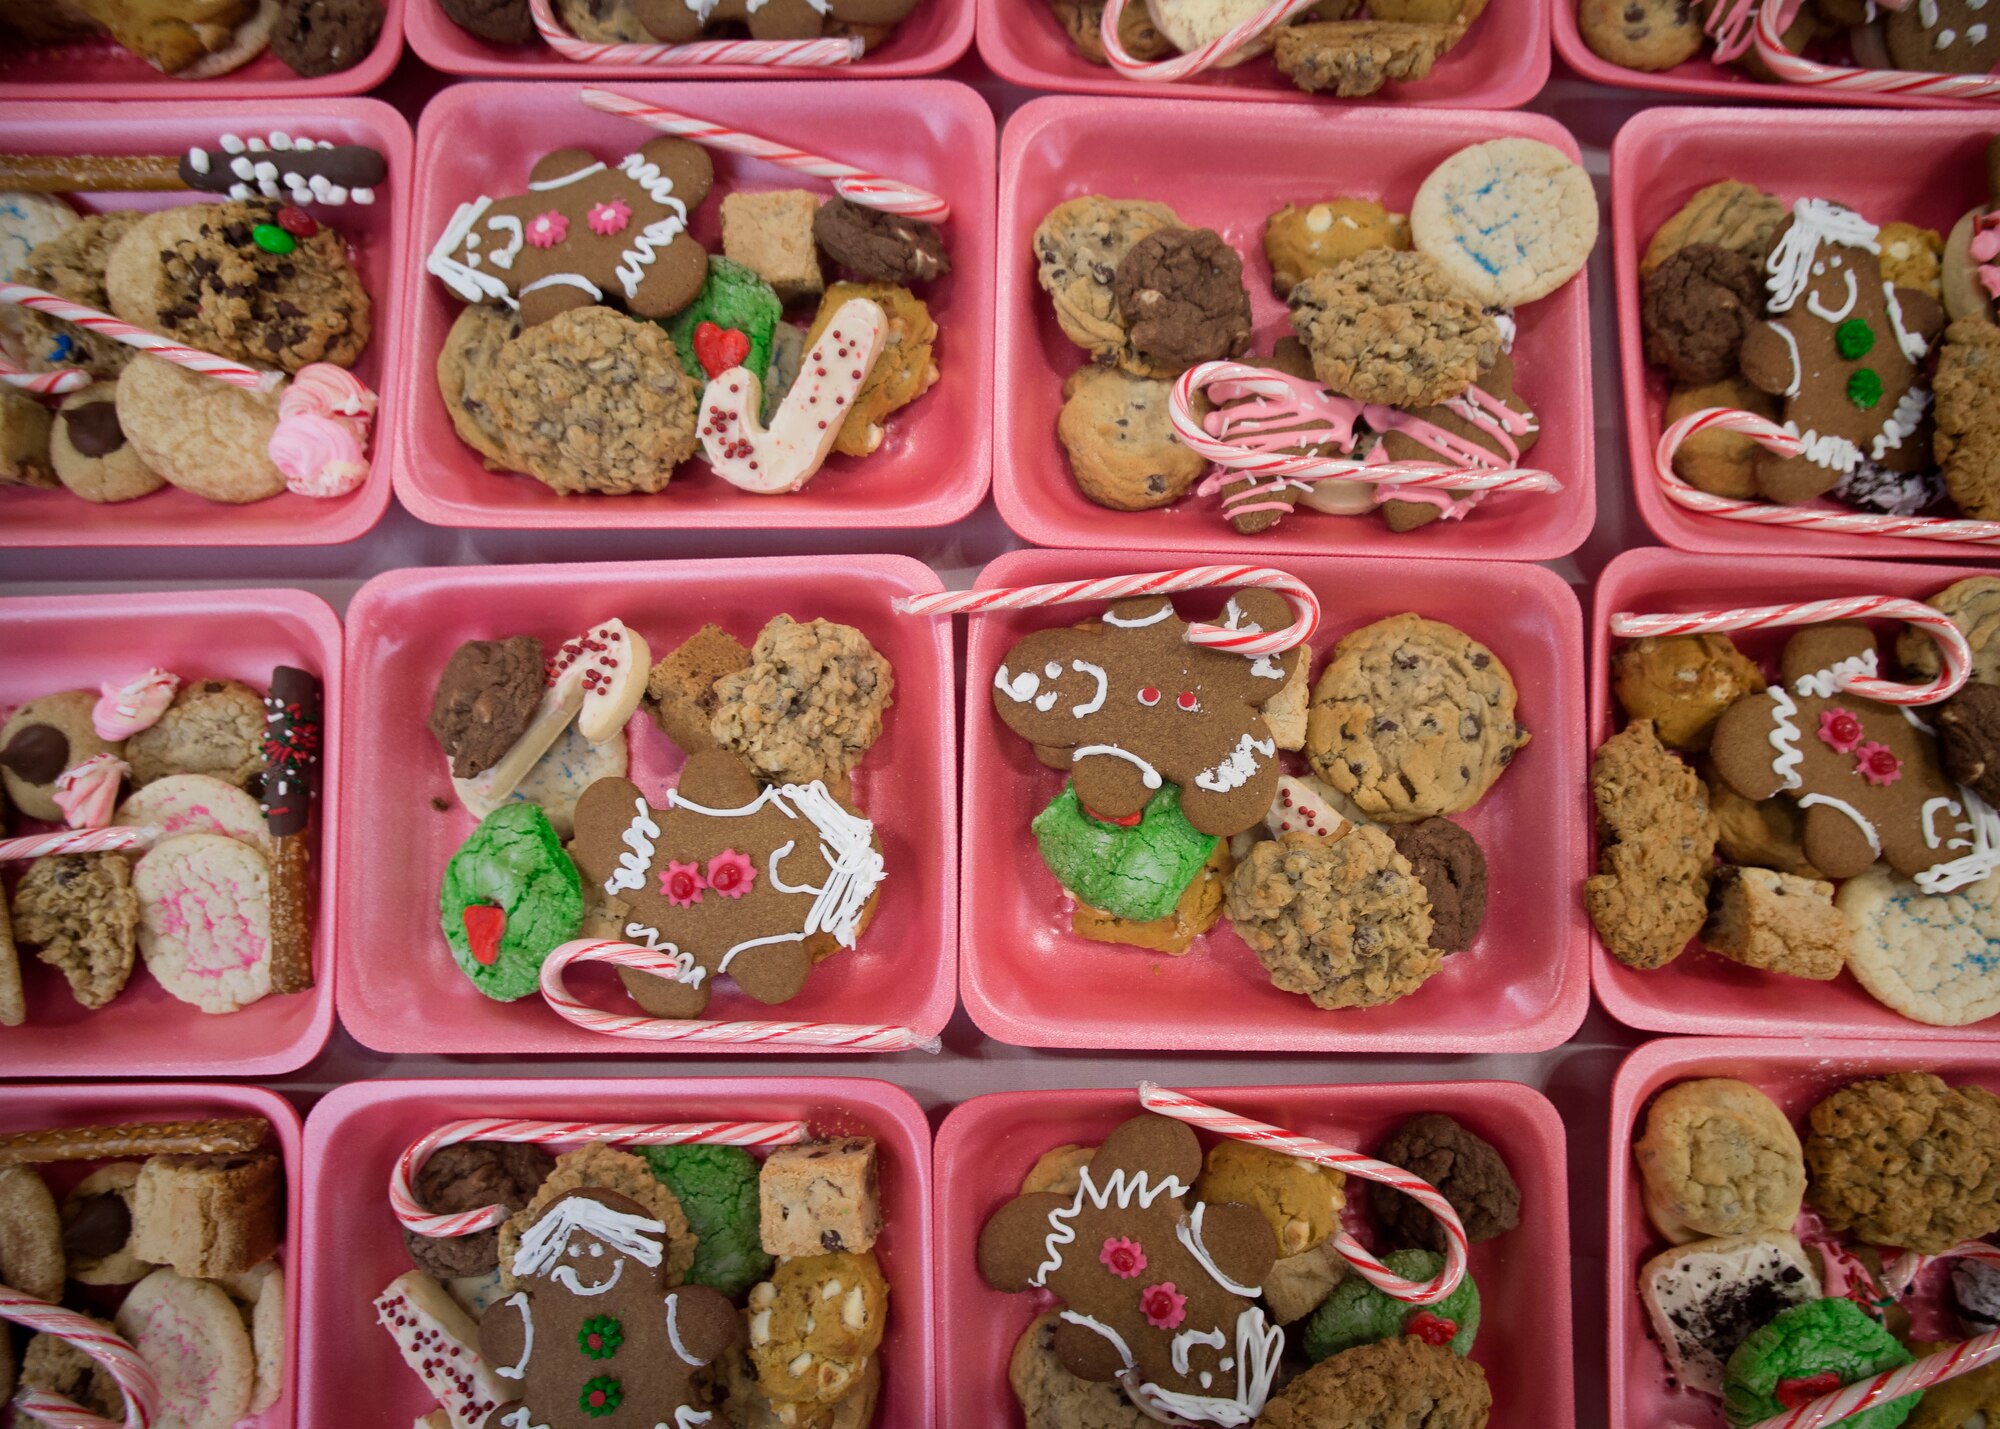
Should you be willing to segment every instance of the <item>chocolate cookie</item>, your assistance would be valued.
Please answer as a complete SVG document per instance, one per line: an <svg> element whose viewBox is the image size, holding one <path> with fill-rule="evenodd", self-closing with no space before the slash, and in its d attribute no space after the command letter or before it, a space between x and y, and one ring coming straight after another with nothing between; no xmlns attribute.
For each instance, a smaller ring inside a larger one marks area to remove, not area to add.
<svg viewBox="0 0 2000 1429"><path fill-rule="evenodd" d="M860 205L837 194L818 206L812 221L813 238L828 257L866 281L888 283L928 282L952 271L940 231L933 224Z"/></svg>
<svg viewBox="0 0 2000 1429"><path fill-rule="evenodd" d="M541 641L532 636L522 635L499 641L467 640L453 652L438 680L427 725L451 761L453 778L474 779L500 761L533 720L546 687L544 655Z"/></svg>
<svg viewBox="0 0 2000 1429"><path fill-rule="evenodd" d="M1519 1224L1521 1193L1503 1158L1491 1144L1446 1114L1425 1112L1404 1122L1373 1153L1376 1158L1407 1170L1436 1187L1458 1214L1470 1241L1486 1241L1512 1230ZM1376 1219L1395 1245L1443 1252L1446 1232L1436 1218L1416 1201L1389 1186L1371 1182L1369 1192Z"/></svg>
<svg viewBox="0 0 2000 1429"><path fill-rule="evenodd" d="M1642 281L1641 311L1647 361L1667 368L1680 382L1696 384L1720 381L1736 373L1738 352L1749 324L1762 316L1762 298L1757 268L1750 258L1718 244L1702 243L1681 248Z"/></svg>
<svg viewBox="0 0 2000 1429"><path fill-rule="evenodd" d="M1118 265L1136 242L1161 229L1181 226L1178 216L1164 204L1087 195L1060 204L1045 217L1032 236L1039 284L1051 297L1059 324L1065 335L1103 365L1122 364L1141 375L1148 375L1130 350L1127 323L1118 306L1114 286Z"/></svg>
<svg viewBox="0 0 2000 1429"><path fill-rule="evenodd" d="M300 76L311 78L344 71L358 63L374 49L386 16L382 0L285 0L269 42L272 53Z"/></svg>
<svg viewBox="0 0 2000 1429"><path fill-rule="evenodd" d="M1130 326L1130 342L1138 363L1162 376L1175 376L1198 363L1240 355L1248 347L1252 329L1249 301L1243 284L1241 260L1232 247L1212 230L1171 228L1148 235L1133 246L1118 263L1113 287L1120 312Z"/></svg>
<svg viewBox="0 0 2000 1429"><path fill-rule="evenodd" d="M1935 711L1941 755L1947 773L1993 804L2000 805L2000 686L1969 683Z"/></svg>
<svg viewBox="0 0 2000 1429"><path fill-rule="evenodd" d="M1421 253L1375 250L1314 275L1299 285L1290 298L1292 326L1310 351L1316 376L1333 391L1358 400L1405 407L1429 406L1459 394L1500 357L1499 331L1478 304L1458 294L1451 279L1433 259Z"/></svg>
<svg viewBox="0 0 2000 1429"><path fill-rule="evenodd" d="M1487 888L1487 865L1478 843L1466 830L1444 818L1429 818L1414 824L1389 824L1384 829L1408 862L1429 896L1433 926L1430 945L1446 953L1467 950L1476 939L1484 918Z"/></svg>
<svg viewBox="0 0 2000 1429"><path fill-rule="evenodd" d="M432 1152L416 1176L413 1188L417 1202L432 1214L454 1213L497 1204L514 1214L526 1206L553 1170L556 1162L541 1146L522 1143L472 1141L443 1146ZM498 1226L466 1236L434 1238L403 1230L405 1249L420 1270L441 1280L485 1274L498 1266Z"/></svg>
<svg viewBox="0 0 2000 1429"><path fill-rule="evenodd" d="M534 40L537 34L527 0L439 0L441 10L452 22L472 35L500 44L527 44Z"/></svg>

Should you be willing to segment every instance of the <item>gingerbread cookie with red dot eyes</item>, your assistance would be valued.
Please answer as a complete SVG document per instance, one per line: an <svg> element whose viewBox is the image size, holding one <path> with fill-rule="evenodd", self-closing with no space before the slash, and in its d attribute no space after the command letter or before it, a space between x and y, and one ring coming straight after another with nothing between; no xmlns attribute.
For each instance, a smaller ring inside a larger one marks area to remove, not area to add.
<svg viewBox="0 0 2000 1429"><path fill-rule="evenodd" d="M995 708L1010 729L1033 744L1041 761L1072 775L1079 800L1098 818L1115 821L1138 816L1167 781L1179 787L1182 812L1196 831L1224 838L1254 826L1272 804L1280 771L1277 743L1262 714L1263 703L1283 690L1309 652L1303 645L1277 655L1253 658L1187 642L1188 625L1165 596L1118 601L1097 622L1031 634L1009 649L993 681ZM1247 590L1230 600L1221 623L1236 629L1275 630L1292 623L1287 603L1269 591Z"/></svg>
<svg viewBox="0 0 2000 1429"><path fill-rule="evenodd" d="M468 302L498 302L519 308L523 327L531 327L572 308L589 305L620 307L641 318L661 319L679 312L698 297L707 275L707 251L688 233L692 214L711 190L713 169L705 149L682 139L660 138L608 165L583 149L562 149L544 156L531 171L527 193L495 199L486 195L460 206L429 254L427 267Z"/></svg>
<svg viewBox="0 0 2000 1429"><path fill-rule="evenodd" d="M1807 627L1790 638L1781 661L1781 681L1761 693L1743 697L1727 708L1715 729L1709 755L1722 782L1741 796L1759 801L1783 794L1798 804L1804 815L1802 838L1806 858L1829 879L1847 879L1883 858L1903 876L1915 878L1957 861L1970 848L1973 814L1968 795L1943 773L1934 736L1896 707L1840 690L1837 683L1856 674L1876 675L1878 664L1873 635L1863 624L1839 623Z"/></svg>
<svg viewBox="0 0 2000 1429"><path fill-rule="evenodd" d="M840 948L852 948L871 914L885 864L871 823L835 799L821 782L764 786L729 752L709 752L690 757L664 809L653 808L635 784L623 778L600 779L584 791L576 806L574 856L581 874L630 910L625 939L678 958L681 970L673 980L621 968L621 975L634 1000L655 1017L690 1018L705 1010L716 977L728 973L747 994L765 1004L787 1001L798 993L813 965Z"/></svg>
<svg viewBox="0 0 2000 1429"><path fill-rule="evenodd" d="M1164 1421L1247 1425L1264 1407L1283 1347L1283 1330L1268 1323L1256 1300L1277 1256L1277 1240L1262 1212L1237 1202L1195 1203L1189 1194L1204 1165L1195 1132L1182 1123L1149 1112L1120 1125L1078 1171L1078 1189L1072 1194L1038 1192L1021 1195L1000 1208L984 1226L978 1244L978 1269L988 1284L1002 1291L1048 1290L1063 1302L1053 1350L1065 1368L1084 1381L1119 1381L1137 1406Z"/></svg>

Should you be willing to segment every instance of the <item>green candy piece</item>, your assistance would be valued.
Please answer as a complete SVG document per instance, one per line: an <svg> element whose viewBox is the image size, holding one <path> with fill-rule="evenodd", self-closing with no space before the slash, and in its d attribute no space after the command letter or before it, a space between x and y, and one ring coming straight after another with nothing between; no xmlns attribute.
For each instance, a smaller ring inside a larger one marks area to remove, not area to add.
<svg viewBox="0 0 2000 1429"><path fill-rule="evenodd" d="M515 1001L537 991L541 964L555 947L578 934L584 912L580 875L540 806L513 802L490 813L448 862L440 894L440 912L444 935L459 966L482 994L499 1001ZM505 918L493 961L483 964L475 955L465 922L466 909L497 906Z"/></svg>
<svg viewBox="0 0 2000 1429"><path fill-rule="evenodd" d="M276 255L291 254L296 248L296 241L292 235L279 226L272 224L259 224L253 226L251 233L252 239L259 248Z"/></svg>
<svg viewBox="0 0 2000 1429"><path fill-rule="evenodd" d="M1143 810L1138 824L1128 828L1102 822L1086 814L1070 783L1031 823L1042 858L1061 884L1083 902L1131 922L1148 922L1167 916L1213 852L1218 840L1195 831L1181 811L1178 786L1164 783Z"/></svg>
<svg viewBox="0 0 2000 1429"><path fill-rule="evenodd" d="M1864 368L1856 371L1849 378L1846 390L1850 403L1863 410L1873 409L1883 398L1882 383L1877 373L1871 369Z"/></svg>
<svg viewBox="0 0 2000 1429"><path fill-rule="evenodd" d="M1841 322L1836 329L1835 336L1837 349L1842 358L1854 361L1867 354L1873 348L1875 337L1872 328L1865 319L1854 318Z"/></svg>
<svg viewBox="0 0 2000 1429"><path fill-rule="evenodd" d="M674 1192L699 1242L686 1282L712 1287L731 1299L739 1298L768 1275L775 1262L763 1249L760 1232L759 1162L745 1149L731 1146L691 1144L638 1148L654 1177Z"/></svg>
<svg viewBox="0 0 2000 1429"><path fill-rule="evenodd" d="M1788 1309L1749 1336L1730 1356L1725 1370L1724 1409L1729 1425L1743 1429L1790 1408L1778 1395L1784 1383L1832 1373L1842 1386L1913 1362L1914 1356L1852 1301L1840 1298L1814 1301ZM1843 1422L1843 1429L1897 1429L1915 1409L1921 1395L1911 1394L1878 1406Z"/></svg>
<svg viewBox="0 0 2000 1429"><path fill-rule="evenodd" d="M749 353L738 364L762 378L770 368L772 333L782 317L783 307L773 289L748 267L723 257L710 257L706 282L695 301L666 323L686 373L701 387L709 376L696 351L696 330L702 322L713 322L718 329L740 331L749 342Z"/></svg>
<svg viewBox="0 0 2000 1429"><path fill-rule="evenodd" d="M1313 1364L1358 1346L1414 1334L1428 1339L1438 1332L1433 1321L1455 1322L1458 1331L1449 1340L1450 1349L1462 1356L1470 1353L1481 1318L1480 1298L1469 1272L1442 1302L1425 1308L1395 1300L1357 1275L1346 1276L1307 1321L1303 1336L1303 1352ZM1443 1255L1425 1250L1402 1250L1382 1258L1391 1272L1408 1280L1425 1281L1436 1275L1445 1263Z"/></svg>

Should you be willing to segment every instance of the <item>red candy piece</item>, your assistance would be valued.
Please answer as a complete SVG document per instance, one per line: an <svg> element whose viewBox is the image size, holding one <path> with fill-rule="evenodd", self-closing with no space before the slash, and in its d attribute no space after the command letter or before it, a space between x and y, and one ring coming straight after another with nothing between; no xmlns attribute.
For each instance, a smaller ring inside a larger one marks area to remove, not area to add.
<svg viewBox="0 0 2000 1429"><path fill-rule="evenodd" d="M500 941L505 929L505 909L491 905L473 905L463 909L463 918L473 959L482 966L491 966L497 959Z"/></svg>
<svg viewBox="0 0 2000 1429"><path fill-rule="evenodd" d="M1134 812L1126 816L1114 817L1105 815L1080 805L1084 814L1094 821L1123 828L1135 827L1142 821L1143 810Z"/></svg>
<svg viewBox="0 0 2000 1429"><path fill-rule="evenodd" d="M740 365L749 354L750 344L748 337L739 330L722 328L710 321L702 321L695 329L692 345L698 360L711 378Z"/></svg>
<svg viewBox="0 0 2000 1429"><path fill-rule="evenodd" d="M1838 1375L1830 1370L1813 1375L1781 1380L1776 1387L1776 1397L1781 1406L1787 1409L1794 1409L1841 1388L1842 1382Z"/></svg>
<svg viewBox="0 0 2000 1429"><path fill-rule="evenodd" d="M317 233L319 226L312 217L299 208L288 206L280 209L277 215L278 225L286 232L300 239L309 239Z"/></svg>
<svg viewBox="0 0 2000 1429"><path fill-rule="evenodd" d="M1435 1346L1448 1346L1460 1331L1456 1321L1440 1317L1428 1310L1420 1310L1407 1317L1403 1328L1405 1335L1415 1337Z"/></svg>

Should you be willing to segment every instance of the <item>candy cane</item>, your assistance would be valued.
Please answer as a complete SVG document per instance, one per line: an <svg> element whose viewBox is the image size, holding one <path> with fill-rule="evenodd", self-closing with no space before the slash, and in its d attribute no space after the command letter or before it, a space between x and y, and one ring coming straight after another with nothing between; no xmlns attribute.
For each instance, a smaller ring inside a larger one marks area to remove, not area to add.
<svg viewBox="0 0 2000 1429"><path fill-rule="evenodd" d="M542 964L540 982L543 997L559 1015L576 1026L605 1035L652 1041L696 1044L785 1046L858 1051L940 1051L940 1039L921 1037L909 1028L886 1024L841 1024L800 1021L706 1021L665 1019L629 1014L608 1013L588 1006L568 992L562 977L568 967L578 962L602 962L677 981L685 968L674 956L615 941L580 939L561 944Z"/></svg>
<svg viewBox="0 0 2000 1429"><path fill-rule="evenodd" d="M4 355L0 353L0 384L34 395L45 396L60 396L79 390L95 380L89 372L72 369L35 373L25 372Z"/></svg>
<svg viewBox="0 0 2000 1429"><path fill-rule="evenodd" d="M1883 1277L1889 1292L1899 1297L1907 1291L1924 1268L1938 1261L1948 1259L1971 1259L2000 1269L2000 1246L1984 1241L1966 1241L1953 1246L1933 1257L1906 1250L1885 1266Z"/></svg>
<svg viewBox="0 0 2000 1429"><path fill-rule="evenodd" d="M896 598L892 607L902 614L923 615L973 614L1157 594L1162 595L1203 588L1254 588L1274 590L1283 596L1293 611L1294 623L1272 633L1199 623L1189 625L1185 638L1189 643L1230 650L1248 657L1278 653L1308 642L1319 624L1321 609L1317 595L1304 583L1282 571L1256 566L1208 566L1027 587L983 589Z"/></svg>
<svg viewBox="0 0 2000 1429"><path fill-rule="evenodd" d="M2000 544L2000 522L1918 517L1898 517L1858 512L1838 512L1721 497L1692 487L1675 472L1672 461L1682 445L1692 436L1706 430L1734 431L1748 436L1779 457L1796 457L1804 448L1798 436L1781 425L1751 413L1730 408L1708 408L1692 413L1669 426L1661 435L1655 451L1655 472L1668 498L1680 506L1724 519L1762 525L1975 544Z"/></svg>
<svg viewBox="0 0 2000 1429"><path fill-rule="evenodd" d="M100 311L23 284L0 282L0 303L21 306L56 317L192 370L255 392L273 392L284 380L282 373L261 371L178 343Z"/></svg>
<svg viewBox="0 0 2000 1429"><path fill-rule="evenodd" d="M1920 1359L1908 1365L1858 1381L1778 1415L1762 1420L1751 1429L1813 1429L1847 1420L1876 1405L1882 1404L1970 1373L2000 1359L2000 1330L1995 1330Z"/></svg>
<svg viewBox="0 0 2000 1429"><path fill-rule="evenodd" d="M492 1141L541 1145L611 1141L640 1146L699 1144L770 1148L809 1140L806 1124L798 1121L732 1121L664 1124L476 1118L445 1123L411 1144L398 1159L390 1177L389 1196L394 1213L406 1230L435 1239L470 1235L501 1224L511 1212L497 1204L446 1214L430 1214L414 1194L414 1181L429 1156L442 1147L469 1141Z"/></svg>
<svg viewBox="0 0 2000 1429"><path fill-rule="evenodd" d="M1222 1109L1151 1082L1139 1083L1139 1099L1144 1108L1222 1136L1262 1146L1364 1179L1387 1185L1414 1198L1439 1221L1446 1233L1445 1265L1437 1275L1420 1283L1396 1275L1344 1230L1333 1239L1336 1250L1368 1282L1400 1302L1423 1305L1437 1304L1454 1292L1465 1272L1469 1244L1461 1221L1449 1202L1428 1182L1392 1165Z"/></svg>
<svg viewBox="0 0 2000 1429"><path fill-rule="evenodd" d="M1925 685L1912 686L1857 671L1838 672L1834 686L1861 697L1902 706L1928 705L1948 698L1965 684L1971 663L1969 647L1962 632L1945 614L1927 604L1906 598L1872 595L1693 614L1639 614L1619 611L1610 618L1611 634L1622 637L1661 636L1794 626L1850 619L1897 619L1922 628L1938 644L1943 665L1940 674Z"/></svg>
<svg viewBox="0 0 2000 1429"><path fill-rule="evenodd" d="M1795 55L1784 46L1781 13L1786 0L1762 0L1753 37L1757 50L1774 74L1784 82L1814 88L1908 97L1913 96L1985 100L2000 99L2000 76L1878 70L1826 64Z"/></svg>
<svg viewBox="0 0 2000 1429"><path fill-rule="evenodd" d="M157 1417L159 1393L153 1371L126 1340L85 1316L6 1286L0 1286L0 1319L61 1338L107 1369L119 1386L125 1403L124 1429L148 1429ZM90 1412L64 1396L46 1390L25 1390L13 1400L17 1410L34 1416L53 1429L118 1429L112 1422Z"/></svg>
<svg viewBox="0 0 2000 1429"><path fill-rule="evenodd" d="M161 835L162 829L152 826L118 826L97 829L67 830L0 840L0 862L26 861L64 854L82 854L148 849Z"/></svg>
<svg viewBox="0 0 2000 1429"><path fill-rule="evenodd" d="M531 13L540 36L563 58L589 63L698 68L722 65L741 65L792 68L819 68L849 64L860 58L866 46L860 37L833 37L804 40L767 40L705 41L682 44L656 43L603 43L582 41L565 30L551 11L549 0L529 0Z"/></svg>
<svg viewBox="0 0 2000 1429"><path fill-rule="evenodd" d="M1263 10L1202 47L1167 60L1148 62L1133 57L1123 47L1118 28L1128 0L1107 0L1100 25L1100 37L1110 64L1125 77L1146 82L1174 81L1211 68L1313 4L1316 0L1275 0Z"/></svg>
<svg viewBox="0 0 2000 1429"><path fill-rule="evenodd" d="M857 167L749 133L681 114L650 102L604 90L584 88L578 96L587 107L631 118L666 133L715 149L764 160L810 176L831 179L836 192L856 204L940 224L951 215L946 200L930 192Z"/></svg>

